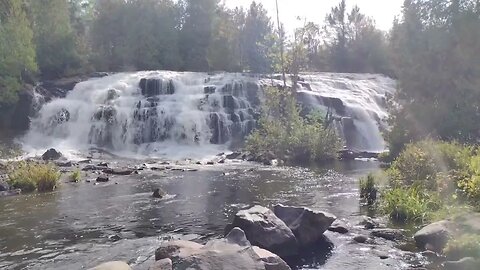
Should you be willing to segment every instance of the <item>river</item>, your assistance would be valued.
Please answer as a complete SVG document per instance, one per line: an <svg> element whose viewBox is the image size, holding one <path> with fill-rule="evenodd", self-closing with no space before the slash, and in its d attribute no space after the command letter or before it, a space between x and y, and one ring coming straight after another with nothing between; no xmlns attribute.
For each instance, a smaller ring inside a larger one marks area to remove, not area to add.
<svg viewBox="0 0 480 270"><path fill-rule="evenodd" d="M199 171L163 170L144 170L138 175L112 177L109 183L99 184L92 182L65 183L54 193L24 195L0 199L0 269L84 269L108 260L123 260L128 262L136 269L147 269L152 262L155 249L162 241L181 238L201 242L222 236L225 225L231 220L236 211L256 204L271 206L277 203L308 207L331 212L351 226L356 225L367 212L360 204L358 193L358 178L378 169L378 162L354 161L334 163L327 168L278 167L266 167L244 162L232 162L212 166L202 165L178 165L173 168L193 168ZM354 244L349 240L352 236L327 232L327 236L337 245L330 255L316 257L299 265L299 269L395 269L407 266L401 253L388 246L386 250L392 252L389 260L380 260L375 254L376 247ZM157 187L163 188L169 195L163 199L151 198L152 190ZM95 175L90 174L82 180L94 180Z"/></svg>

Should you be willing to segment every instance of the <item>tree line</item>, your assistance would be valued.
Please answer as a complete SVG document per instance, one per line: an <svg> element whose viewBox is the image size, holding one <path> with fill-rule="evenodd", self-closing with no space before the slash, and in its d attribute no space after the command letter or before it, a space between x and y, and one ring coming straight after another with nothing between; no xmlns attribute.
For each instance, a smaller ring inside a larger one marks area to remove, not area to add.
<svg viewBox="0 0 480 270"><path fill-rule="evenodd" d="M315 70L349 72L387 72L386 34L376 29L373 21L361 13L357 6L348 11L344 0L327 16L324 26L308 23L296 30L293 38L287 39L283 27L278 31L262 4L253 1L249 8L228 8L216 0L96 0L0 0L0 103L4 107L15 102L17 93L24 83L31 83L39 79L51 79L94 71L122 71L163 69L185 71L219 71L264 73L301 70ZM285 45L285 67L281 67L280 50L281 43Z"/></svg>

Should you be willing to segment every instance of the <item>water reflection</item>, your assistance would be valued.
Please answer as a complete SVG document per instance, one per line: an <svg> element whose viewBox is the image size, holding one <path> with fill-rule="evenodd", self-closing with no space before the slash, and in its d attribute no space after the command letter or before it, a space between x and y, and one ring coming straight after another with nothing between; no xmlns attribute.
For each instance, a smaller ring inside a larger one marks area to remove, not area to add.
<svg viewBox="0 0 480 270"><path fill-rule="evenodd" d="M55 193L4 198L0 200L0 251L4 266L14 269L22 269L27 266L37 269L55 268L60 269L79 266L91 266L101 259L121 259L133 261L140 255L131 251L132 246L154 249L152 239L171 234L191 235L201 241L222 235L224 228L237 210L256 204L271 206L277 203L306 206L331 212L340 217L350 219L360 214L357 178L379 168L377 163L371 162L334 163L328 167L309 168L272 168L249 165L221 166L197 172L145 172L140 175L125 177L115 177L108 183L95 186L91 183L65 184ZM153 199L150 192L156 187L161 187L172 196L167 199ZM112 246L117 247L118 253L110 251Z"/></svg>

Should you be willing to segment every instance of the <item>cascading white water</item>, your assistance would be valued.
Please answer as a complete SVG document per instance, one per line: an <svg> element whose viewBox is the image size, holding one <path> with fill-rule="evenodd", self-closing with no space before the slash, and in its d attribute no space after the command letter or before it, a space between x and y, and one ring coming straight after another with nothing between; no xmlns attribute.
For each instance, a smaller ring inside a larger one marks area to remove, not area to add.
<svg viewBox="0 0 480 270"><path fill-rule="evenodd" d="M302 81L299 82L299 99L305 104L313 108L319 109L324 112L328 110L328 107L335 111L335 120L333 124L341 131L340 134L343 138L347 148L357 151L380 152L386 150L386 146L381 132L388 128L386 121L388 117L387 106L387 99L393 95L396 89L396 81L390 78L381 75L373 74L349 74L327 73L301 74Z"/></svg>
<svg viewBox="0 0 480 270"><path fill-rule="evenodd" d="M49 147L54 147L65 152L72 150L83 150L92 146L101 147L131 156L134 154L172 158L200 157L217 153L225 148L225 144L237 135L246 135L255 127L254 113L249 101L256 102L257 84L250 78L235 74L222 74L210 76L204 73L187 73L156 71L150 72L124 73L93 79L80 83L63 99L57 99L45 105L40 111L37 118L33 119L30 130L23 140L28 151L40 152Z"/></svg>
<svg viewBox="0 0 480 270"><path fill-rule="evenodd" d="M101 147L130 157L136 155L174 159L181 158L200 158L226 150L231 142L242 138L254 128L260 107L261 93L259 85L281 84L278 80L260 79L239 74L227 74L186 73L161 71L122 73L100 78L94 78L79 84L63 99L56 99L44 105L36 118L32 119L31 128L23 139L25 150L38 154L51 146L65 153L71 150L83 151L91 147ZM382 151L386 148L380 131L387 126L383 120L387 117L386 98L395 92L395 81L380 75L312 73L302 75L298 97L305 106L326 111L329 106L335 110L335 118L334 125L345 140L348 148L361 151Z"/></svg>

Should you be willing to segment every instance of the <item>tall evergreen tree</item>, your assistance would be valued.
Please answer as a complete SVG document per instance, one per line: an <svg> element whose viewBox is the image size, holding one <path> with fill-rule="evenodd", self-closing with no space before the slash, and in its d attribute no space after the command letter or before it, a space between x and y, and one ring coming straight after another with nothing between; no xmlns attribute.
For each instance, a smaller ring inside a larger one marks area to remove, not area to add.
<svg viewBox="0 0 480 270"><path fill-rule="evenodd" d="M184 22L181 30L179 47L183 61L183 67L185 70L198 71L207 71L209 67L207 58L207 54L212 34L212 18L214 17L218 1L219 0L186 0L185 4L186 6L183 20Z"/></svg>
<svg viewBox="0 0 480 270"><path fill-rule="evenodd" d="M248 11L246 18L243 36L244 46L244 54L246 58L246 65L251 72L260 73L270 72L272 68L272 62L270 56L270 52L274 44L273 35L273 27L270 18L269 18L265 9L262 4L258 4L254 1L253 1Z"/></svg>
<svg viewBox="0 0 480 270"><path fill-rule="evenodd" d="M36 45L37 59L41 75L46 78L56 78L76 72L80 67L80 61L76 46L76 40L70 24L69 7L67 0L37 0L30 1L31 9L33 16L33 28L35 41Z"/></svg>
<svg viewBox="0 0 480 270"><path fill-rule="evenodd" d="M17 91L21 88L22 78L36 72L37 68L35 58L35 48L33 42L33 34L28 20L26 14L23 0L0 0L0 110L6 109L17 100Z"/></svg>

